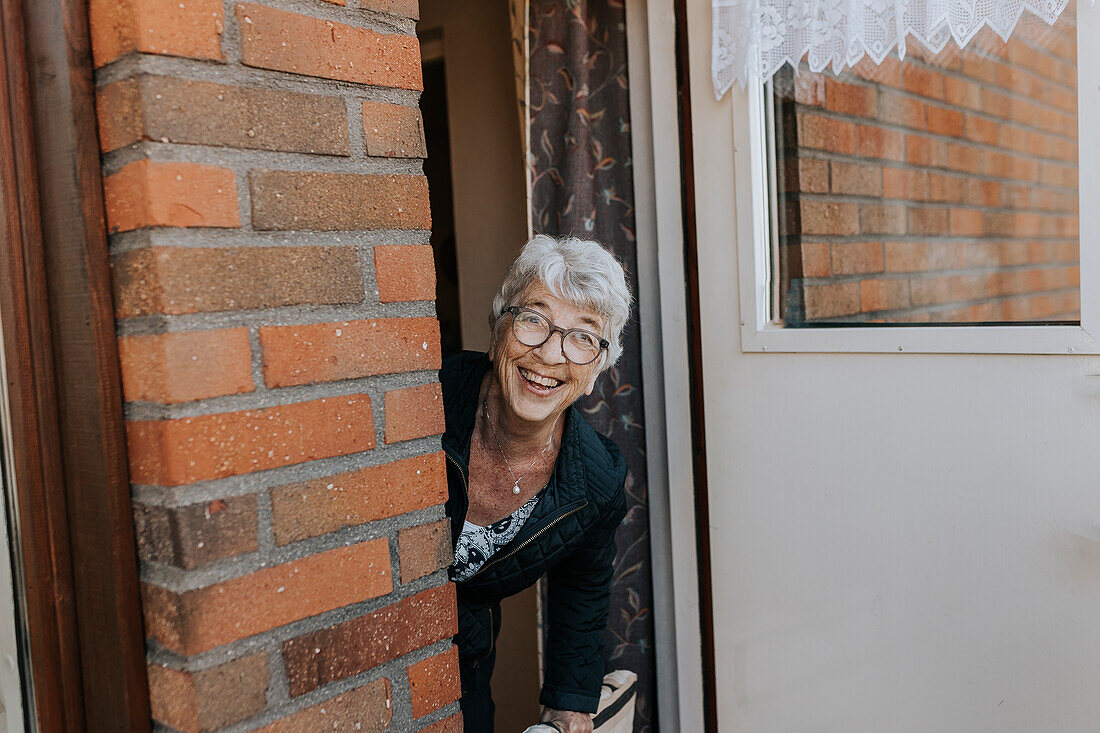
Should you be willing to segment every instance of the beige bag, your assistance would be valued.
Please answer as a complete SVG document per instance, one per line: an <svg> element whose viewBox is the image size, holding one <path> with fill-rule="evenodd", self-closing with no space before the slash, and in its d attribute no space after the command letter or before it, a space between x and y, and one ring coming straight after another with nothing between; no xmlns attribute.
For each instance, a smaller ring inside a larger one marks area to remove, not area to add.
<svg viewBox="0 0 1100 733"><path fill-rule="evenodd" d="M595 733L633 733L633 722L635 706L637 675L629 670L617 670L606 675L603 682L598 710L593 716L593 720ZM524 733L557 733L557 729L553 724L542 723L525 729Z"/></svg>

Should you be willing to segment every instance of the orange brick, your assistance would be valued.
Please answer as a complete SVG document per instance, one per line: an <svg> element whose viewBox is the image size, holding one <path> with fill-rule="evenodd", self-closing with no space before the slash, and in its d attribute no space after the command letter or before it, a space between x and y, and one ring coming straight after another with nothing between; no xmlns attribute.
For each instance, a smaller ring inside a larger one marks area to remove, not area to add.
<svg viewBox="0 0 1100 733"><path fill-rule="evenodd" d="M969 190L969 178L958 176L944 175L937 173L932 173L928 175L929 185L929 199L938 202L964 203L967 199Z"/></svg>
<svg viewBox="0 0 1100 733"><path fill-rule="evenodd" d="M981 153L980 149L971 145L948 143L946 147L946 166L953 170L961 171L973 174L981 173Z"/></svg>
<svg viewBox="0 0 1100 733"><path fill-rule="evenodd" d="M440 721L425 728L421 729L421 733L462 733L463 729L463 722L461 712L450 717Z"/></svg>
<svg viewBox="0 0 1100 733"><path fill-rule="evenodd" d="M438 369L441 363L438 321L434 318L396 318L290 326L261 327L259 335L263 356L263 374L267 387L280 387L426 369Z"/></svg>
<svg viewBox="0 0 1100 733"><path fill-rule="evenodd" d="M380 301L385 302L436 300L436 289L434 251L431 245L379 245L374 247L374 261Z"/></svg>
<svg viewBox="0 0 1100 733"><path fill-rule="evenodd" d="M969 139L973 141L991 145L996 144L999 133L999 124L992 120L971 114L966 116L964 123L965 136Z"/></svg>
<svg viewBox="0 0 1100 733"><path fill-rule="evenodd" d="M383 731L390 726L392 706L389 679L382 678L368 683L361 687L329 699L281 719L259 729L254 733L301 733L305 731L358 731L368 733Z"/></svg>
<svg viewBox="0 0 1100 733"><path fill-rule="evenodd" d="M247 328L171 333L156 335L125 336L118 339L119 355L125 400L176 403L253 391L254 387L251 372L251 351Z"/></svg>
<svg viewBox="0 0 1100 733"><path fill-rule="evenodd" d="M974 209L952 209L949 216L950 232L952 236L981 236L982 232L983 216L981 211Z"/></svg>
<svg viewBox="0 0 1100 733"><path fill-rule="evenodd" d="M828 162L819 159L800 156L794 159L787 158L788 168L793 174L788 180L788 190L803 193L827 193L829 189L829 183Z"/></svg>
<svg viewBox="0 0 1100 733"><path fill-rule="evenodd" d="M910 128L923 129L925 124L925 105L919 100L894 92L883 90L880 94L881 121Z"/></svg>
<svg viewBox="0 0 1100 733"><path fill-rule="evenodd" d="M945 142L928 137L917 135L907 135L906 140L906 161L914 165L942 167L946 165L946 147Z"/></svg>
<svg viewBox="0 0 1100 733"><path fill-rule="evenodd" d="M794 77L795 101L806 106L825 107L825 78L823 74L803 73L796 73Z"/></svg>
<svg viewBox="0 0 1100 733"><path fill-rule="evenodd" d="M453 562L450 522L448 518L432 523L399 530L398 540L401 583L408 583L449 566Z"/></svg>
<svg viewBox="0 0 1100 733"><path fill-rule="evenodd" d="M842 242L832 244L832 272L837 275L863 273L881 272L884 266L883 249L882 242Z"/></svg>
<svg viewBox="0 0 1100 733"><path fill-rule="evenodd" d="M374 432L370 401L366 394L328 398L276 407L175 419L128 422L127 427L131 480L139 484L178 485L284 466L322 458L364 451L374 448Z"/></svg>
<svg viewBox="0 0 1100 733"><path fill-rule="evenodd" d="M423 123L419 108L379 102L362 101L362 115L367 155L371 156L413 158L422 158L426 157Z"/></svg>
<svg viewBox="0 0 1100 733"><path fill-rule="evenodd" d="M866 125L857 125L855 130L856 144L856 152L860 157L881 158L900 161L904 159L904 135L900 132L883 128Z"/></svg>
<svg viewBox="0 0 1100 733"><path fill-rule="evenodd" d="M421 437L440 434L444 431L444 417L441 387L438 383L424 385L388 391L385 395L385 442L388 444Z"/></svg>
<svg viewBox="0 0 1100 733"><path fill-rule="evenodd" d="M981 108L981 87L972 81L950 76L946 76L944 80L944 99L950 104L974 110Z"/></svg>
<svg viewBox="0 0 1100 733"><path fill-rule="evenodd" d="M953 137L962 137L964 129L964 119L961 112L947 108L929 105L926 108L926 129L930 132Z"/></svg>
<svg viewBox="0 0 1100 733"><path fill-rule="evenodd" d="M423 90L419 45L416 37L397 34L386 34L250 3L240 3L234 8L241 30L241 48L243 61L246 65L305 75L371 85L417 90Z"/></svg>
<svg viewBox="0 0 1100 733"><path fill-rule="evenodd" d="M826 91L827 109L844 114L871 117L876 116L878 104L877 92L874 86L841 82L831 77L826 77Z"/></svg>
<svg viewBox="0 0 1100 733"><path fill-rule="evenodd" d="M835 193L858 196L881 197L883 190L883 172L881 167L874 165L855 164L838 161L830 162L831 175L831 191Z"/></svg>
<svg viewBox="0 0 1100 733"><path fill-rule="evenodd" d="M903 234L906 230L906 210L904 206L891 205L867 204L861 205L859 211L860 231L864 234Z"/></svg>
<svg viewBox="0 0 1100 733"><path fill-rule="evenodd" d="M415 19L419 19L419 4L418 0L360 0L360 8Z"/></svg>
<svg viewBox="0 0 1100 733"><path fill-rule="evenodd" d="M942 235L947 233L948 229L947 222L947 209L924 207L910 207L908 211L908 231L912 234Z"/></svg>
<svg viewBox="0 0 1100 733"><path fill-rule="evenodd" d="M920 306L940 304L950 302L952 299L947 278L939 277L931 277L927 278L910 278L910 298L913 306Z"/></svg>
<svg viewBox="0 0 1100 733"><path fill-rule="evenodd" d="M419 718L459 699L461 692L459 680L458 655L458 647L452 646L446 652L430 657L407 668L411 691L413 718Z"/></svg>
<svg viewBox="0 0 1100 733"><path fill-rule="evenodd" d="M126 165L116 173L106 178L104 184L105 207L108 227L111 232L125 231L150 226L235 228L240 226L237 191L234 172L220 167L186 163L155 162L148 160L139 160Z"/></svg>
<svg viewBox="0 0 1100 733"><path fill-rule="evenodd" d="M850 122L808 114L798 117L799 135L799 144L805 147L823 149L851 155L854 150L854 125Z"/></svg>
<svg viewBox="0 0 1100 733"><path fill-rule="evenodd" d="M861 305L862 312L868 312L899 309L908 307L910 303L909 290L909 282L904 279L866 279L860 281Z"/></svg>
<svg viewBox="0 0 1100 733"><path fill-rule="evenodd" d="M340 547L195 590L177 593L146 583L142 589L146 635L169 649L189 656L302 619L389 593L393 589L388 538L380 538L347 547Z"/></svg>
<svg viewBox="0 0 1100 733"><path fill-rule="evenodd" d="M91 0L88 11L94 64L97 68L131 52L158 54L204 59L223 60L220 45L221 35L224 29L224 13L222 0L182 0L176 3L163 0Z"/></svg>
<svg viewBox="0 0 1100 733"><path fill-rule="evenodd" d="M905 90L917 95L937 99L944 99L944 76L939 73L912 63L903 64L901 71L902 85Z"/></svg>
<svg viewBox="0 0 1100 733"><path fill-rule="evenodd" d="M346 473L298 483L275 487L270 490L276 544L280 546L341 529L442 504L447 498L445 460L442 452L405 459Z"/></svg>

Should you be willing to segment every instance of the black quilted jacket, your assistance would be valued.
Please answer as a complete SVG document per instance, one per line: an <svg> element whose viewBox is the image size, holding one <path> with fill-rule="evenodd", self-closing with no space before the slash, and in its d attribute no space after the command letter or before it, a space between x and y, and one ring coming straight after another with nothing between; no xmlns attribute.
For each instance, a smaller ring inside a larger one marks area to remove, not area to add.
<svg viewBox="0 0 1100 733"><path fill-rule="evenodd" d="M615 547L614 535L626 512L624 486L627 467L617 446L586 423L575 406L567 409L560 452L550 484L514 541L497 551L475 575L457 585L459 630L454 642L458 645L463 696L474 695L488 687L495 655L495 640L500 628L500 601L534 584L544 573L548 577L547 634L541 703L556 709L595 713L604 672L603 641L606 626ZM447 426L442 441L447 460L449 493L446 510L451 520L453 539L459 536L468 507L467 484L470 439L475 422L480 384L490 361L484 353L461 352L445 359L440 373Z"/></svg>

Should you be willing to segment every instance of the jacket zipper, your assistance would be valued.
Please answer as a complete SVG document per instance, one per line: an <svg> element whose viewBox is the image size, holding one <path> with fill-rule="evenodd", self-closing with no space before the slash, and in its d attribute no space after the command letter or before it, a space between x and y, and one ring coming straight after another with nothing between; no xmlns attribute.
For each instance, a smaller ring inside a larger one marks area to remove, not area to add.
<svg viewBox="0 0 1100 733"><path fill-rule="evenodd" d="M503 555L495 556L488 561L475 573L465 580L468 581L476 577L490 567L498 562L508 558L520 551L539 537L559 522L586 507L589 502L585 501L580 505L557 517L522 543Z"/></svg>

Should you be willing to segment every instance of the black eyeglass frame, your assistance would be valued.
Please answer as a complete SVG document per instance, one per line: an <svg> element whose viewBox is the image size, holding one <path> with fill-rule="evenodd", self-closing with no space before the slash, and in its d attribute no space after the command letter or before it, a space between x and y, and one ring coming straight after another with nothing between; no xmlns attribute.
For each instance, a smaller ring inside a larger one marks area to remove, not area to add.
<svg viewBox="0 0 1100 733"><path fill-rule="evenodd" d="M539 348L547 342L556 332L561 334L561 351L564 358L575 365L582 366L590 364L599 358L600 354L610 347L609 341L586 329L581 328L563 329L552 322L549 317L534 309L517 306L511 306L504 309L502 316L506 313L513 315L512 328L513 335L521 344L534 348ZM522 312L531 313L545 320L549 327L548 334L542 342L533 345L524 343L515 332L515 317ZM599 348L591 360L582 363L574 360L567 355L564 350L565 339L573 332L583 333L598 338Z"/></svg>

